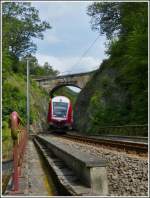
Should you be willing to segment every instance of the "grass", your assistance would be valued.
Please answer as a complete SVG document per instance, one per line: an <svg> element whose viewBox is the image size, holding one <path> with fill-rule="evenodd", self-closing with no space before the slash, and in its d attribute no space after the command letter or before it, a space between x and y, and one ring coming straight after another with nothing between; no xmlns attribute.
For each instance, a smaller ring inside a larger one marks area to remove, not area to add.
<svg viewBox="0 0 150 198"><path fill-rule="evenodd" d="M3 128L2 135L2 160L8 160L12 158L12 154L13 144L11 136L11 130L8 128Z"/></svg>

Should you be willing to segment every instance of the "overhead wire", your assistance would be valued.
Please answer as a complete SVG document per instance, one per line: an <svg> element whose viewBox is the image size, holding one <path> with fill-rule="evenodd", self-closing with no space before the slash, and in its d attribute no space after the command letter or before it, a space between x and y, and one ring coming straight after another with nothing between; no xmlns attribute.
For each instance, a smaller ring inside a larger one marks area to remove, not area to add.
<svg viewBox="0 0 150 198"><path fill-rule="evenodd" d="M77 62L72 66L72 68L79 64L80 62L83 58L84 56L85 58L85 56L88 52L94 45L100 36L99 34L96 38L88 48L81 56ZM68 70L60 73L62 74L60 75L67 73L69 73L73 70ZM97 65L96 67L93 68L96 69Z"/></svg>
<svg viewBox="0 0 150 198"><path fill-rule="evenodd" d="M99 34L96 38L88 48L81 56L79 59L72 67L75 67L78 63L79 65L79 63L88 52L93 46L96 42L100 36Z"/></svg>

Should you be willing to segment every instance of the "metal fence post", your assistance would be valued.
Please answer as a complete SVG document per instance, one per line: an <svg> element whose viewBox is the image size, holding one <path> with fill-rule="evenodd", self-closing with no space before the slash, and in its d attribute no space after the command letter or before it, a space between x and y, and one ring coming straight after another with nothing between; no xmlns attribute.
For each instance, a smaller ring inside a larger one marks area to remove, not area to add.
<svg viewBox="0 0 150 198"><path fill-rule="evenodd" d="M19 180L18 165L18 147L17 142L14 146L13 151L13 168L14 166L13 175L13 191L18 191L19 189Z"/></svg>
<svg viewBox="0 0 150 198"><path fill-rule="evenodd" d="M27 141L27 130L22 128L21 130L19 124L21 121L22 123L21 119L17 113L18 112L14 112L14 114L12 113L10 117L11 121L11 131L14 144L13 145L13 172L12 176L13 180L13 186L12 190L15 191L19 191L19 178L21 174L21 166L23 158L23 154L24 154ZM18 121L19 119L19 123Z"/></svg>

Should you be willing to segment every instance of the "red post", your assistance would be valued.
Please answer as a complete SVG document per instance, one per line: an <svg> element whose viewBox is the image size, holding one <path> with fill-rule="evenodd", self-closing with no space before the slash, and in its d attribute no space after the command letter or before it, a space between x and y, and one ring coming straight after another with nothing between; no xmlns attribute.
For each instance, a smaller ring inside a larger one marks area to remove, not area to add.
<svg viewBox="0 0 150 198"><path fill-rule="evenodd" d="M18 148L16 147L18 147L17 143L14 147L13 152L13 170L14 168L13 173L13 191L18 191L19 189L19 180L18 165Z"/></svg>

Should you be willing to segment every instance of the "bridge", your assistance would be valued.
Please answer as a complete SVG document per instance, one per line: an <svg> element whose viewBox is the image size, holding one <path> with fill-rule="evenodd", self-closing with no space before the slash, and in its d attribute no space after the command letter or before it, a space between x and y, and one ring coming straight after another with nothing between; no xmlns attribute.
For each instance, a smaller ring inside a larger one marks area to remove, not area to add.
<svg viewBox="0 0 150 198"><path fill-rule="evenodd" d="M93 71L84 73L81 73L71 74L59 76L53 77L48 76L34 77L33 75L32 79L34 80L49 93L51 94L49 95L53 95L54 92L58 89L63 86L73 86L78 88L83 89L88 81L89 81L96 70Z"/></svg>

